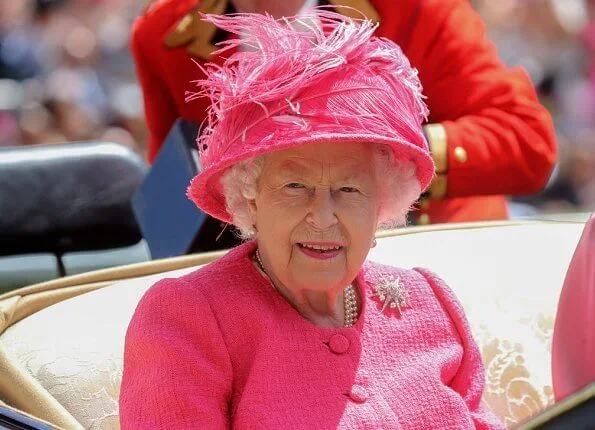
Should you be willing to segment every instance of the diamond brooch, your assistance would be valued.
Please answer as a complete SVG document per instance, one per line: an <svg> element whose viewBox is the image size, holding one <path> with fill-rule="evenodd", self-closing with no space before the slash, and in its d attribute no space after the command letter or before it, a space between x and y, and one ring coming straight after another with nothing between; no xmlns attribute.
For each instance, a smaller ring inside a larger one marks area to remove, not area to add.
<svg viewBox="0 0 595 430"><path fill-rule="evenodd" d="M402 313L402 308L409 306L408 299L409 299L408 294L403 285L399 277L395 278L391 276L386 278L382 278L380 282L375 286L376 292L373 296L378 298L383 304L381 311L382 313L387 307L398 310L400 316Z"/></svg>

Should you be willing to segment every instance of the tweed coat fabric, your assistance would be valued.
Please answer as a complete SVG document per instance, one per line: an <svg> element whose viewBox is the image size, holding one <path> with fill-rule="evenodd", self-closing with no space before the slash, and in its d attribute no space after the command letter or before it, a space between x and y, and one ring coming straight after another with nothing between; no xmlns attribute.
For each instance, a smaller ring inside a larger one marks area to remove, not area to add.
<svg viewBox="0 0 595 430"><path fill-rule="evenodd" d="M250 429L491 429L504 427L481 404L484 376L480 353L473 339L460 304L442 280L425 269L406 270L365 262L355 282L364 303L355 326L348 328L326 328L317 326L302 317L272 286L253 264L252 257L256 247L255 242L249 242L236 248L219 260L181 278L161 280L148 291L138 305L127 332L120 402L120 420L123 429L171 428ZM396 283L397 277L407 294L408 304L401 309L387 307L382 313L382 303L376 295L376 288L383 283Z"/></svg>

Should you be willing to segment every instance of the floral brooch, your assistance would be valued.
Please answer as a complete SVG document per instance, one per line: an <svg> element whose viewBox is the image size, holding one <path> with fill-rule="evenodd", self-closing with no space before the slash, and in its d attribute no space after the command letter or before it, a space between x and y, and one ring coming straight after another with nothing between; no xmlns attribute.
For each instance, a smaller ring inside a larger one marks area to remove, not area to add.
<svg viewBox="0 0 595 430"><path fill-rule="evenodd" d="M376 292L372 297L377 297L382 304L381 312L384 312L387 307L389 308L396 309L401 316L402 312L402 308L409 306L409 299L408 294L404 287L404 286L399 277L387 276L389 277L382 277L379 283L375 286Z"/></svg>

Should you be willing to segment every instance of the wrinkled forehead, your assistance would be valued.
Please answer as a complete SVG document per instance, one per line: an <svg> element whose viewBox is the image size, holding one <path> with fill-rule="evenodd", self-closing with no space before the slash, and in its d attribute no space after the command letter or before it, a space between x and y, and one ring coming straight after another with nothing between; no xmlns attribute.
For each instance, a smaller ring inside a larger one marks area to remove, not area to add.
<svg viewBox="0 0 595 430"><path fill-rule="evenodd" d="M312 145L280 151L267 155L265 163L265 170L276 175L290 174L305 175L319 175L337 177L359 177L374 176L374 161L373 152L370 145L356 143L354 144L328 144Z"/></svg>

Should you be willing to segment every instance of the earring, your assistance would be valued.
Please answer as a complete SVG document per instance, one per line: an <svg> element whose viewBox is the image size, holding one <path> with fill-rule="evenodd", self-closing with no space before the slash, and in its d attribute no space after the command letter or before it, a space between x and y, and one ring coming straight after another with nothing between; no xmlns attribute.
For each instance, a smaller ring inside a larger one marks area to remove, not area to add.
<svg viewBox="0 0 595 430"><path fill-rule="evenodd" d="M376 247L377 243L377 241L375 237L372 241L371 245L371 249L372 248Z"/></svg>

